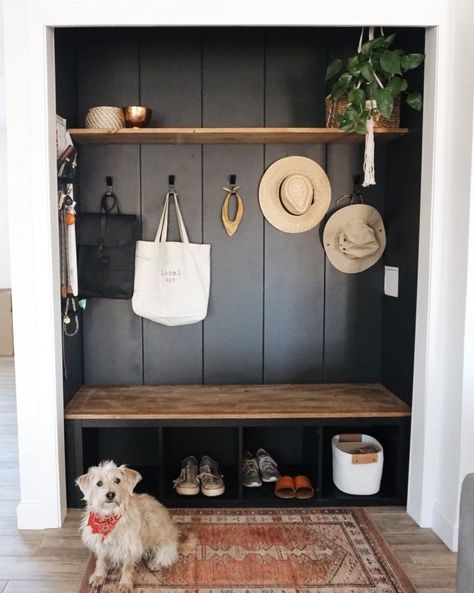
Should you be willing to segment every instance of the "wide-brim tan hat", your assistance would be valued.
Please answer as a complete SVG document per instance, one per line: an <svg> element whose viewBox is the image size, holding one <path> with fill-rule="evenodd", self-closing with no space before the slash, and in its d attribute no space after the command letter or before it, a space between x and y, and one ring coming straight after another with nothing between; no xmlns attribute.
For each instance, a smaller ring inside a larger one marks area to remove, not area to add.
<svg viewBox="0 0 474 593"><path fill-rule="evenodd" d="M307 157L291 156L280 159L267 168L261 180L259 188L259 200L261 209L266 219L276 228L287 233L300 233L314 228L322 219L329 208L331 197L331 192L329 180L325 172L319 164Z"/></svg>
<svg viewBox="0 0 474 593"><path fill-rule="evenodd" d="M386 236L383 221L379 212L371 206L363 204L354 204L339 209L330 217L324 229L323 238L324 249L330 262L339 270L346 273L356 273L364 271L374 265L380 258L385 250L386 242Z"/></svg>

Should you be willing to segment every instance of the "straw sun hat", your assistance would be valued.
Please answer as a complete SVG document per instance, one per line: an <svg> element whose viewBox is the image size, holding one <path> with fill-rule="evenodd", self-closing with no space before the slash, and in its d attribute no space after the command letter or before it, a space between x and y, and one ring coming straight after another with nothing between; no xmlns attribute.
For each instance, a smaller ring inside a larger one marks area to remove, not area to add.
<svg viewBox="0 0 474 593"><path fill-rule="evenodd" d="M383 221L378 211L369 205L361 204L353 204L339 209L330 217L324 229L323 238L323 245L329 260L335 268L346 273L357 273L368 269L378 261L384 252L386 243L386 236Z"/></svg>
<svg viewBox="0 0 474 593"><path fill-rule="evenodd" d="M259 200L261 209L266 219L276 228L287 233L300 233L313 228L320 222L329 208L331 196L330 184L327 176L323 169L314 161L308 158L299 156L291 156L280 159L271 165L265 172L261 180L259 190Z"/></svg>

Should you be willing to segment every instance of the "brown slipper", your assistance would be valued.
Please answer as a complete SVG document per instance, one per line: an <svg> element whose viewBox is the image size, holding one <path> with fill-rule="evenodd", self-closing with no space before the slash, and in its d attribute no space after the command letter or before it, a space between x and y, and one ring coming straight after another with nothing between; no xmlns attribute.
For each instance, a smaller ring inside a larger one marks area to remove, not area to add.
<svg viewBox="0 0 474 593"><path fill-rule="evenodd" d="M314 497L314 489L312 485L311 481L308 477L303 475L300 475L295 477L294 481L295 485L295 491L296 489L295 495L297 499L308 499Z"/></svg>
<svg viewBox="0 0 474 593"><path fill-rule="evenodd" d="M275 487L275 495L280 498L286 499L295 498L295 482L292 476L281 476L277 481Z"/></svg>

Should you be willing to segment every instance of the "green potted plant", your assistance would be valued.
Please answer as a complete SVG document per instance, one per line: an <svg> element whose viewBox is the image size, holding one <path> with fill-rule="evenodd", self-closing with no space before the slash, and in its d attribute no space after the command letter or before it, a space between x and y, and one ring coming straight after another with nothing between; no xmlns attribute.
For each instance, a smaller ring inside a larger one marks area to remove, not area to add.
<svg viewBox="0 0 474 593"><path fill-rule="evenodd" d="M417 111L421 110L423 100L419 91L408 92L408 82L405 76L407 72L416 68L424 61L424 55L420 53L406 53L402 50L391 48L396 35L380 36L370 39L373 34L373 27L368 41L360 45L357 54L349 58L344 65L342 59L336 59L329 64L326 75L326 81L337 76L327 100L327 127L339 126L342 131L354 131L361 134L367 134L367 123L372 117L374 125L398 127L399 123L394 125L388 121L399 104L400 98L404 96L408 105ZM387 119L382 120L380 116Z"/></svg>

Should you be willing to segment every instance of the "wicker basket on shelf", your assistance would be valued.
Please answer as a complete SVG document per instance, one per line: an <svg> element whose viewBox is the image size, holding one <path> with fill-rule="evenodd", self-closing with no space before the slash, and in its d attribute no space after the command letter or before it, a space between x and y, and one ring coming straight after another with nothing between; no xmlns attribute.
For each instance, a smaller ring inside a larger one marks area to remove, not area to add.
<svg viewBox="0 0 474 593"><path fill-rule="evenodd" d="M111 129L119 129L125 127L125 119L121 108L109 106L99 106L90 108L87 113L85 119L85 127L88 128Z"/></svg>
<svg viewBox="0 0 474 593"><path fill-rule="evenodd" d="M337 120L337 116L343 114L346 110L349 103L347 97L341 97L337 99L333 99L329 96L325 98L326 112L326 127L331 128L339 128L339 123ZM394 107L390 118L386 118L379 114L374 116L374 128L400 128L400 97L397 97L394 102Z"/></svg>

